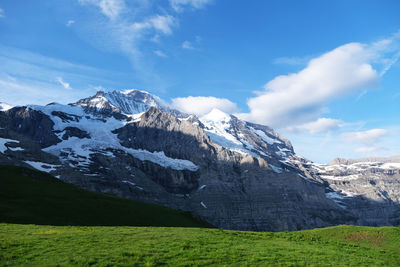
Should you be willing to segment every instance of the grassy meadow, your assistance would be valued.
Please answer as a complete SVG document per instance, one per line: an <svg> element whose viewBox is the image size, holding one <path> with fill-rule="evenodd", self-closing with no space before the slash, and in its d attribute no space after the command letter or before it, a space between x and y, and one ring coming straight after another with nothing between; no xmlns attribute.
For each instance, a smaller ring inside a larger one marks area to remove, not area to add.
<svg viewBox="0 0 400 267"><path fill-rule="evenodd" d="M0 224L0 261L2 266L68 266L72 265L83 266L199 266L266 266L400 266L400 228L386 227L377 228L346 226L292 232L270 233L230 231L216 229L169 227L89 227L67 226L48 226L5 224Z"/></svg>

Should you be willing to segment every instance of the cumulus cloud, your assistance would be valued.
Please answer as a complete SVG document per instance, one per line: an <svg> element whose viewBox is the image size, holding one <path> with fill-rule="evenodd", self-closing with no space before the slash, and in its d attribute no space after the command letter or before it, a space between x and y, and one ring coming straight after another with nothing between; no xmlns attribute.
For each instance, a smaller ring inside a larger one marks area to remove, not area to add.
<svg viewBox="0 0 400 267"><path fill-rule="evenodd" d="M187 6L191 7L195 9L199 9L202 8L208 4L212 2L212 0L169 0L170 4L173 9L178 12L182 11L185 6Z"/></svg>
<svg viewBox="0 0 400 267"><path fill-rule="evenodd" d="M66 24L67 27L69 27L76 22L73 20L68 20Z"/></svg>
<svg viewBox="0 0 400 267"><path fill-rule="evenodd" d="M351 43L339 47L312 60L308 64L306 68L297 73L279 76L267 83L264 87L265 91L259 92L258 96L249 99L247 103L250 109L250 113L240 115L244 119L277 127L291 126L303 124L317 119L323 111L326 103L335 98L342 95L356 90L377 87L379 76L369 63L370 57L365 45L358 43Z"/></svg>
<svg viewBox="0 0 400 267"><path fill-rule="evenodd" d="M77 0L82 4L89 4L97 6L101 11L104 15L111 19L116 19L125 8L125 0Z"/></svg>
<svg viewBox="0 0 400 267"><path fill-rule="evenodd" d="M199 96L197 97L191 96L188 97L174 98L171 105L174 108L186 113L193 114L200 116L204 115L208 113L213 109L216 108L227 113L233 113L238 110L236 104L227 99L223 98L219 98L208 96L209 97Z"/></svg>
<svg viewBox="0 0 400 267"><path fill-rule="evenodd" d="M56 79L58 83L64 87L66 89L71 89L70 84L64 81L61 77L57 77L57 79Z"/></svg>
<svg viewBox="0 0 400 267"><path fill-rule="evenodd" d="M166 54L159 50L155 50L154 53L155 54L160 57L166 58L168 56Z"/></svg>
<svg viewBox="0 0 400 267"><path fill-rule="evenodd" d="M334 130L338 129L343 123L343 121L335 119L329 118L319 118L315 121L310 122L299 126L292 127L288 127L287 130L292 131L306 131L312 134L315 134Z"/></svg>
<svg viewBox="0 0 400 267"><path fill-rule="evenodd" d="M326 105L333 100L347 94L359 91L366 92L371 89L378 87L380 79L400 57L400 31L387 38L370 44L351 43L340 46L309 61L306 67L299 72L286 75L278 76L264 85L264 90L256 92L257 96L249 98L247 103L251 112L238 115L244 119L278 128L293 127L316 121L321 115L327 111ZM281 58L279 63L298 64L301 58L295 58L291 60Z"/></svg>
<svg viewBox="0 0 400 267"><path fill-rule="evenodd" d="M346 142L351 143L374 144L381 138L387 134L389 132L387 131L388 130L376 128L378 129L373 129L365 131L351 132L349 132L341 134L341 138Z"/></svg>
<svg viewBox="0 0 400 267"><path fill-rule="evenodd" d="M191 42L189 41L184 41L182 44L182 48L185 49L191 50L194 49L194 48Z"/></svg>

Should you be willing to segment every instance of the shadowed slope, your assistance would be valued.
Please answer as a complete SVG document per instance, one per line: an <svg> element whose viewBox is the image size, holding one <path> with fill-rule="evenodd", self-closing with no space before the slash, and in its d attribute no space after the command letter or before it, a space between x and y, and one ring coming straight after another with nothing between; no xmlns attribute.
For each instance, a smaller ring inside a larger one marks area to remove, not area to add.
<svg viewBox="0 0 400 267"><path fill-rule="evenodd" d="M206 227L210 225L192 217L189 212L184 212L146 203L86 191L69 184L64 183L45 173L21 167L9 166L0 166L0 222L58 225L110 225L145 226L171 226L194 227Z"/></svg>

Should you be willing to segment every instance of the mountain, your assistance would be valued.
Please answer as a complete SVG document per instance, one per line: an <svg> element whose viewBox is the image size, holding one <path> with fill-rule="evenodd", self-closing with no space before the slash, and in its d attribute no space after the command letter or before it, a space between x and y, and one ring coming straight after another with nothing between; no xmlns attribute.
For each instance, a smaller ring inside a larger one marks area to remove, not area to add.
<svg viewBox="0 0 400 267"><path fill-rule="evenodd" d="M327 197L335 201L337 204L345 209L349 210L359 218L359 223L363 225L370 225L374 226L385 225L400 225L400 212L399 208L400 198L400 156L388 158L369 158L354 160L336 159L327 165L315 165L315 169L317 174L328 183L331 190L327 193Z"/></svg>
<svg viewBox="0 0 400 267"><path fill-rule="evenodd" d="M111 113L113 112L125 114L135 114L144 112L151 107L156 107L161 108L160 100L156 100L156 98L150 94L144 91L134 90L126 90L121 92L115 90L111 92L107 92L99 91L93 96L86 98L80 100L72 105L81 106L85 112L92 113Z"/></svg>
<svg viewBox="0 0 400 267"><path fill-rule="evenodd" d="M398 224L399 204L397 190L389 199L371 198L358 179L354 184L347 181L344 186L351 184L355 187L360 183L358 196L344 195L345 189L338 180L326 178L328 172L335 177L342 174L339 170L340 166L315 164L300 156L296 155L290 142L269 127L244 121L216 109L201 117L183 113L172 109L157 97L143 91L129 90L125 91L99 92L92 96L68 105L53 103L43 106L16 107L0 113L0 163L31 167L48 172L59 179L88 190L110 194L192 212L215 226L227 229L270 231L295 230L341 224L388 225ZM379 176L389 189L395 191L397 184L388 180L396 181L398 173L396 168L394 176ZM339 197L343 197L345 201L339 201Z"/></svg>

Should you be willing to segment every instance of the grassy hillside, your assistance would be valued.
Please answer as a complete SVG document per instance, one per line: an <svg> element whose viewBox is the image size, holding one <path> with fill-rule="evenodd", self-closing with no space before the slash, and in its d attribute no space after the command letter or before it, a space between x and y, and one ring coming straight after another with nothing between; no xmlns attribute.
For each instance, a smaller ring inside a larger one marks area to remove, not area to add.
<svg viewBox="0 0 400 267"><path fill-rule="evenodd" d="M11 266L19 265L40 266L64 266L71 265L86 266L90 265L103 266L157 266L161 265L178 266L206 266L210 265L249 266L265 265L280 266L400 266L400 228L387 227L376 228L345 226L294 232L268 233L243 232L201 228L122 227L108 227L44 226L0 224L0 265Z"/></svg>
<svg viewBox="0 0 400 267"><path fill-rule="evenodd" d="M159 206L86 191L79 189L74 186L64 183L45 173L25 168L12 166L0 166L0 222L7 223L21 223L53 225L100 225L153 226L208 227L206 223L195 219L188 213L174 210Z"/></svg>

